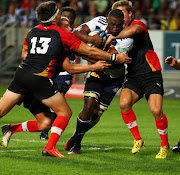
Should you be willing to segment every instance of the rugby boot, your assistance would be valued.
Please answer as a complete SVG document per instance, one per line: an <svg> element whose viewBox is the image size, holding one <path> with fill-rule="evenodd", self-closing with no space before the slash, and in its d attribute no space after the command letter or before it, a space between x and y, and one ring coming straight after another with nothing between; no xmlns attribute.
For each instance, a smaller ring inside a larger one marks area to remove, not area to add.
<svg viewBox="0 0 180 175"><path fill-rule="evenodd" d="M45 148L47 147L44 147L42 152L42 156L47 157L47 156L56 157L66 157L58 151L59 150L55 148L50 150L48 149Z"/></svg>
<svg viewBox="0 0 180 175"><path fill-rule="evenodd" d="M156 159L165 159L167 156L169 149L169 147L167 146L163 146L165 147L161 147L159 152L156 156Z"/></svg>
<svg viewBox="0 0 180 175"><path fill-rule="evenodd" d="M42 131L40 135L40 139L44 140L48 140L48 131Z"/></svg>
<svg viewBox="0 0 180 175"><path fill-rule="evenodd" d="M4 147L5 148L9 147L8 146L8 144L12 135L12 133L9 129L10 124L4 124L2 127L1 126L3 135L2 140L2 144Z"/></svg>
<svg viewBox="0 0 180 175"><path fill-rule="evenodd" d="M64 147L64 149L69 151L73 146L75 141L75 136L74 135L69 139L68 139Z"/></svg>
<svg viewBox="0 0 180 175"><path fill-rule="evenodd" d="M74 145L70 150L68 153L68 155L75 155L79 154L81 149L81 145L76 146L78 145Z"/></svg>
<svg viewBox="0 0 180 175"><path fill-rule="evenodd" d="M135 154L141 150L141 148L144 148L145 144L144 140L142 139L140 140L134 140L134 145L131 151L134 155Z"/></svg>
<svg viewBox="0 0 180 175"><path fill-rule="evenodd" d="M178 144L172 148L172 151L175 152L180 152L180 142L178 142Z"/></svg>

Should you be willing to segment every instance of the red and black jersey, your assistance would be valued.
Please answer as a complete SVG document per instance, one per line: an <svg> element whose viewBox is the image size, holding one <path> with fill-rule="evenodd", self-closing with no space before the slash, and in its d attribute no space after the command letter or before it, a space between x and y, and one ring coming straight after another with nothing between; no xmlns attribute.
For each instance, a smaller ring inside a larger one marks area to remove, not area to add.
<svg viewBox="0 0 180 175"><path fill-rule="evenodd" d="M147 29L144 23L139 20L132 20L129 24L129 26L135 25L137 24L143 27L143 33L134 35L134 41L133 48L128 55L132 58L132 63L128 64L128 71L130 74L134 74L138 75L143 74L150 72L153 72L161 70L161 68L158 56L157 55L154 51L152 43Z"/></svg>
<svg viewBox="0 0 180 175"><path fill-rule="evenodd" d="M28 49L28 54L26 58L19 67L25 70L34 74L35 75L42 76L50 78L53 78L57 76L62 68L62 63L65 56L64 48L68 48L69 50L73 49L74 50L78 49L81 43L81 40L76 37L75 35L70 32L67 31L56 25L45 26L39 25L35 27L27 34L27 35L25 39L24 46L22 47L27 47Z"/></svg>

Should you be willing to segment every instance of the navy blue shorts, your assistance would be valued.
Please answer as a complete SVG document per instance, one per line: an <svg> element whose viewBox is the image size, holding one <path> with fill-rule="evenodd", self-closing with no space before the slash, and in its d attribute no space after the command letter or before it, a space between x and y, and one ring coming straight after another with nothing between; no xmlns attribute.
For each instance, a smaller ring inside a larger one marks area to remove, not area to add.
<svg viewBox="0 0 180 175"><path fill-rule="evenodd" d="M99 99L99 103L100 102L106 105L109 105L113 99L117 92L122 86L122 84L124 80L124 75L118 78L112 78L108 75L107 75L102 72L91 72L91 75L87 78L85 86L84 92L96 92L100 95Z"/></svg>

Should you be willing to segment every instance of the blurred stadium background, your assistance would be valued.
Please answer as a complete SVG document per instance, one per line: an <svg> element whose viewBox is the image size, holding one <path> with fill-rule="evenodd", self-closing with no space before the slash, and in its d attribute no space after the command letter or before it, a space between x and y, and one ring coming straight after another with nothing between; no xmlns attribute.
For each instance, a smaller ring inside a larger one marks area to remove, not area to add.
<svg viewBox="0 0 180 175"><path fill-rule="evenodd" d="M180 0L132 0L134 7L133 13L135 18L143 21L146 25L149 31L154 47L154 49L157 53L159 57L163 71L164 84L165 90L165 98L171 98L180 99L180 72L174 70L164 63L165 58L170 55L174 56L177 60L180 58ZM0 85L8 85L11 80L18 65L21 61L21 52L24 38L29 30L37 24L35 10L38 4L44 2L43 0L1 0L0 3ZM117 1L114 0L56 0L59 8L66 6L71 6L76 10L77 16L74 27L76 27L84 22L88 21L93 18L100 15L106 16L110 10L113 3ZM71 88L72 93L81 97L83 86L83 76L82 74L75 77L75 84L79 84L76 86ZM81 64L86 64L86 62L78 58L78 62Z"/></svg>

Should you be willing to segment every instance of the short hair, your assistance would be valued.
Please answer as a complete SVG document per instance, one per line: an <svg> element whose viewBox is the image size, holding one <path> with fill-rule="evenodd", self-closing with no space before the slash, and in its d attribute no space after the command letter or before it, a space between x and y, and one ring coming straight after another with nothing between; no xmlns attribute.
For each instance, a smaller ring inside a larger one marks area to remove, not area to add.
<svg viewBox="0 0 180 175"><path fill-rule="evenodd" d="M76 16L76 12L72 7L68 6L61 8L61 14L65 11L72 13L73 19L73 23L74 23Z"/></svg>
<svg viewBox="0 0 180 175"><path fill-rule="evenodd" d="M124 19L124 15L122 11L118 9L114 9L110 11L108 15L108 17L111 17Z"/></svg>
<svg viewBox="0 0 180 175"><path fill-rule="evenodd" d="M117 9L117 7L122 6L126 7L126 9L128 12L132 11L133 7L132 2L127 0L120 0L116 2L112 5L112 9Z"/></svg>
<svg viewBox="0 0 180 175"><path fill-rule="evenodd" d="M45 2L41 4L36 8L36 12L37 20L41 23L43 21L47 21L54 15L55 15L58 9L58 8L55 2L51 1L46 1L48 2Z"/></svg>

